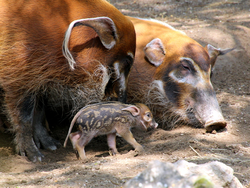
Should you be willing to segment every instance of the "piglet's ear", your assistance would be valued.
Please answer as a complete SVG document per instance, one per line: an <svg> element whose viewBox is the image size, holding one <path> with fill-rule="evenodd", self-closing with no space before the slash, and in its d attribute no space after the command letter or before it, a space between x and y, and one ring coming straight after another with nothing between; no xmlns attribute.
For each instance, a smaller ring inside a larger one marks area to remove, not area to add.
<svg viewBox="0 0 250 188"><path fill-rule="evenodd" d="M215 63L218 56L220 55L224 55L233 50L234 50L234 48L226 49L215 48L215 47L209 44L204 48L206 49L208 53L210 58L211 66L213 67Z"/></svg>
<svg viewBox="0 0 250 188"><path fill-rule="evenodd" d="M137 107L132 105L126 108L121 109L124 111L128 111L134 116L138 116L140 113L140 109Z"/></svg>
<svg viewBox="0 0 250 188"><path fill-rule="evenodd" d="M156 38L149 42L144 49L144 52L146 57L149 61L152 64L157 67L162 64L163 61L165 57L165 51L164 46L161 40L162 39Z"/></svg>
<svg viewBox="0 0 250 188"><path fill-rule="evenodd" d="M71 23L68 28L65 34L65 38L64 39L62 48L63 54L68 61L71 68L72 69L74 69L75 60L74 59L68 48L69 41L72 30L75 27L84 26L82 25L90 27L95 30L99 37L101 42L105 48L109 50L113 48L115 46L117 38L118 38L116 27L112 19L111 19L107 17L97 17L95 18L89 18L76 20L72 22Z"/></svg>

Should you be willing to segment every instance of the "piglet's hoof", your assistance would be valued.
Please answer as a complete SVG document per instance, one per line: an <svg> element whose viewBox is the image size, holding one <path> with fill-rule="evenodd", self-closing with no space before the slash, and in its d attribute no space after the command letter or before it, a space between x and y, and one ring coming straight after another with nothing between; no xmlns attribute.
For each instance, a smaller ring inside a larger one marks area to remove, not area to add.
<svg viewBox="0 0 250 188"><path fill-rule="evenodd" d="M138 156L139 155L143 155L145 152L143 148L141 147L134 150L134 157Z"/></svg>
<svg viewBox="0 0 250 188"><path fill-rule="evenodd" d="M120 154L118 151L114 152L111 148L109 151L109 155L111 156L115 156Z"/></svg>

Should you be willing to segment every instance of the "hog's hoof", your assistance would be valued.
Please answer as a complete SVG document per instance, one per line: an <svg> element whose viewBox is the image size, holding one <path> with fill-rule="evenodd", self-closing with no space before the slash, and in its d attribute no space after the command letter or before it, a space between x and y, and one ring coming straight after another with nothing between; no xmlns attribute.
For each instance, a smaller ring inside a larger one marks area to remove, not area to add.
<svg viewBox="0 0 250 188"><path fill-rule="evenodd" d="M61 143L55 139L48 135L36 135L38 136L34 138L35 142L38 147L39 148L43 147L45 149L53 151L59 148L60 146L61 148Z"/></svg>
<svg viewBox="0 0 250 188"><path fill-rule="evenodd" d="M38 127L35 130L34 135L34 139L35 143L39 149L40 148L43 147L43 148L48 150L52 150L52 151L57 149L57 148L61 147L61 143L55 139L50 136L47 131L45 127L40 126L36 126Z"/></svg>
<svg viewBox="0 0 250 188"><path fill-rule="evenodd" d="M220 131L218 130L224 129L227 125L226 121L221 121L217 122L219 121L214 122L210 121L212 122L207 122L205 125L206 132L208 133L212 133L213 130Z"/></svg>
<svg viewBox="0 0 250 188"><path fill-rule="evenodd" d="M39 150L34 143L32 139L32 143L30 145L26 145L28 144L26 143L23 148L17 149L20 151L20 155L23 156L27 156L27 158L31 161L35 163L36 162L40 162L43 160L41 159L45 157L44 156Z"/></svg>
<svg viewBox="0 0 250 188"><path fill-rule="evenodd" d="M39 153L31 155L29 155L27 156L29 160L33 162L34 163L38 162L42 162L42 160L44 157L44 155L39 152Z"/></svg>

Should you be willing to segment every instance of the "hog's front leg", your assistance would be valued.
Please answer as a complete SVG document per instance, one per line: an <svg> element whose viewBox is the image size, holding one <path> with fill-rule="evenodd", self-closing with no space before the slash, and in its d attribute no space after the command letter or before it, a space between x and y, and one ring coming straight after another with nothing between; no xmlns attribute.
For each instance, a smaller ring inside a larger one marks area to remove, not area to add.
<svg viewBox="0 0 250 188"><path fill-rule="evenodd" d="M108 145L110 149L110 153L111 155L115 155L119 153L117 150L116 145L116 133L112 133L107 135L107 139Z"/></svg>
<svg viewBox="0 0 250 188"><path fill-rule="evenodd" d="M124 138L127 142L133 146L135 150L139 155L144 153L144 149L143 148L134 138L132 133L130 132L132 131L121 131L123 132L118 133L120 132L117 133Z"/></svg>
<svg viewBox="0 0 250 188"><path fill-rule="evenodd" d="M45 114L44 103L42 99L37 97L36 97L33 109L32 119L32 123L34 138L35 143L39 149L41 146L45 149L51 150L55 150L61 146L61 143L49 135L49 134L46 128L46 119Z"/></svg>
<svg viewBox="0 0 250 188"><path fill-rule="evenodd" d="M16 151L22 155L23 156L27 156L29 160L34 161L32 162L41 161L43 156L43 155L39 150L36 145L34 141L33 134L34 133L32 124L34 121L33 117L34 111L34 101L29 97L25 98L21 104L17 105L19 101L15 101L19 98L15 95L12 95L12 93L6 93L6 107L8 111L12 124L14 132L15 130L15 135Z"/></svg>

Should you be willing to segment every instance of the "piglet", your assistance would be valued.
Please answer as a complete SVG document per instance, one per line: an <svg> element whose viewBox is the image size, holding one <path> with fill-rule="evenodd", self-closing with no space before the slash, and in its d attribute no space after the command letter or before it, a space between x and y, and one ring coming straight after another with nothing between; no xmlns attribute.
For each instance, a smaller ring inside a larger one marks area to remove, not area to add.
<svg viewBox="0 0 250 188"><path fill-rule="evenodd" d="M134 147L136 152L140 155L143 151L143 148L134 138L130 130L132 126L133 127L146 131L146 130L151 129L157 128L158 125L153 118L152 113L146 105L140 103L136 103L135 105L121 103L119 102L105 102L101 103L98 103L86 106L79 111L74 117L70 125L68 133L64 143L65 148L69 137L72 143L74 149L76 149L78 153L78 157L82 159L86 159L84 148L91 140L94 137L101 135L107 135L107 139L108 145L110 149L111 154L114 155L118 153L116 146L116 135L123 137L126 141ZM76 124L79 129L77 132L71 133L72 128Z"/></svg>

